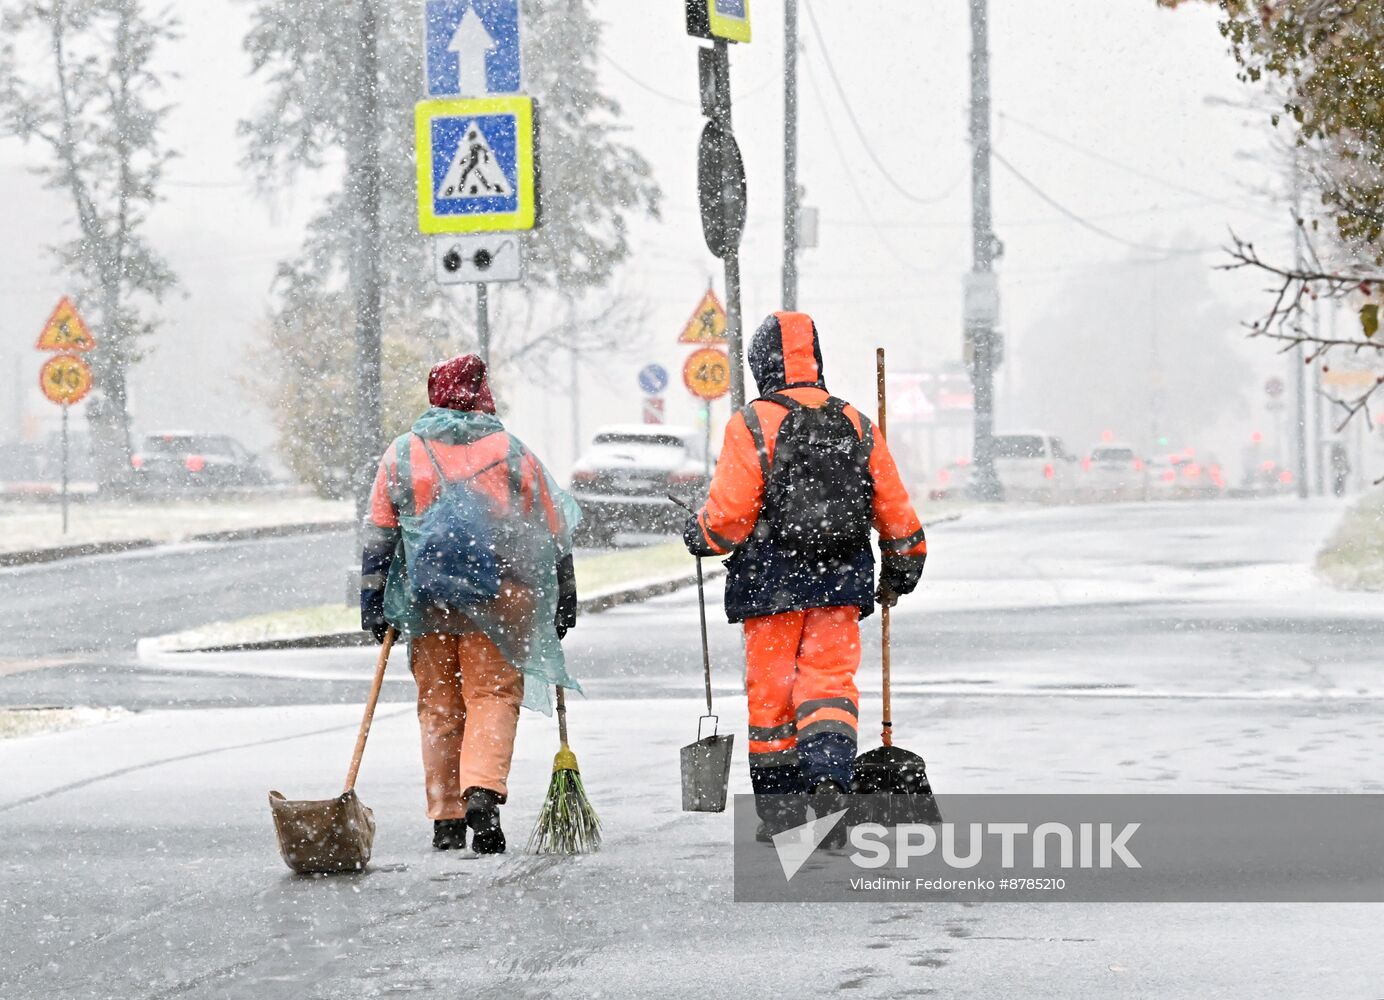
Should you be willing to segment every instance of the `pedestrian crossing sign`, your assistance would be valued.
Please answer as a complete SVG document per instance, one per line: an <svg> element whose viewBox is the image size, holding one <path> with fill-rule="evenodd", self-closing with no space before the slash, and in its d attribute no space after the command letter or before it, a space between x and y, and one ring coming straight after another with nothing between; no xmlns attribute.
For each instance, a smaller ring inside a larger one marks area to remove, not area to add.
<svg viewBox="0 0 1384 1000"><path fill-rule="evenodd" d="M419 223L420 232L435 234L522 230L533 229L538 220L537 173L533 99L527 97L492 97L488 98L428 100L416 105L416 135Z"/></svg>

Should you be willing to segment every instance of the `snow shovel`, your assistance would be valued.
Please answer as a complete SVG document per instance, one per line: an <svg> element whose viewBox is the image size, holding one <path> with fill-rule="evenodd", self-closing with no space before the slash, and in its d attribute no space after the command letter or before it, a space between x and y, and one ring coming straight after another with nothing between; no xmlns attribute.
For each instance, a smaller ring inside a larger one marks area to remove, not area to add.
<svg viewBox="0 0 1384 1000"><path fill-rule="evenodd" d="M696 559L702 649L707 713L698 720L697 741L680 749L683 811L723 812L726 805L734 735L717 735L719 717L713 714L712 687L706 617L702 560L700 556ZM712 720L713 732L708 737L701 736L706 719ZM670 495L672 501L695 515L689 506Z"/></svg>
<svg viewBox="0 0 1384 1000"><path fill-rule="evenodd" d="M359 800L354 788L396 632L390 627L380 648L373 681L342 794L328 800L288 800L278 791L269 791L269 801L282 857L290 869L301 874L322 874L362 871L370 860L376 826L372 811Z"/></svg>
<svg viewBox="0 0 1384 1000"><path fill-rule="evenodd" d="M927 775L925 760L916 753L893 745L891 706L891 658L890 607L881 605L882 653L882 746L856 757L851 793L873 797L853 804L852 824L874 822L889 825L904 823L939 824L943 821ZM880 347L877 352L878 431L882 438L886 435L885 351Z"/></svg>

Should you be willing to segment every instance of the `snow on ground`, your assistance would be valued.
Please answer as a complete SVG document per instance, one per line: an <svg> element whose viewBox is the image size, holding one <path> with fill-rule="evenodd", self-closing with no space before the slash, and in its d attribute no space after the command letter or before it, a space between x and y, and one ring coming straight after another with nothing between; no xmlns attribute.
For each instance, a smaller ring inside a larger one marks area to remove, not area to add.
<svg viewBox="0 0 1384 1000"><path fill-rule="evenodd" d="M693 739L700 710L695 592L685 591L583 620L567 644L590 695L571 704L572 744L606 831L606 849L591 858L469 860L430 851L408 672L393 666L358 787L380 823L374 868L362 877L296 879L278 860L265 793L324 798L339 789L360 709L307 705L143 712L99 727L0 742L0 834L7 846L0 885L0 961L14 997L378 997L414 994L477 997L823 996L1375 996L1384 974L1377 905L757 905L732 902L731 816L680 812L677 747ZM1384 612L1376 597L1335 592L1314 577L1310 563L1343 509L1340 504L1266 501L979 513L935 530L926 586L895 615L896 741L925 754L934 783L943 792L1383 792L1384 694L1378 659ZM187 657L144 665L163 692L215 679L246 696L289 677L367 687L370 649ZM524 714L505 825L519 847L537 814L557 741L553 719ZM713 616L711 639L722 731L737 734L731 791L748 791L735 631ZM868 620L862 681L862 743L876 742L878 619Z"/></svg>
<svg viewBox="0 0 1384 1000"><path fill-rule="evenodd" d="M416 728L409 708L389 707L376 722L358 788L380 822L373 870L362 876L326 880L294 878L278 860L265 794L272 787L294 797L328 797L339 787L358 716L351 707L148 713L92 730L0 744L0 770L9 776L0 805L8 842L1 954L18 997L317 997L340 996L595 997L817 995L842 991L852 996L1301 995L1367 995L1378 986L1377 908L1356 906L756 905L731 903L730 816L680 813L677 747L694 735L696 704L658 700L590 700L572 706L572 742L606 831L605 849L591 857L466 860L430 850L422 808ZM1384 714L1374 710L1325 715L1288 706L1115 704L1059 699L948 699L902 700L901 713L929 722L900 741L927 751L935 781L953 791L1116 791L1316 791L1383 788L1375 765L1384 739ZM557 741L552 720L525 714L505 821L512 843L521 843L536 815ZM738 747L732 790L746 792L744 746ZM725 728L743 733L742 707L724 705Z"/></svg>
<svg viewBox="0 0 1384 1000"><path fill-rule="evenodd" d="M70 504L68 532L61 531L61 508L56 502L0 501L0 553L89 543L151 539L160 542L176 542L193 535L238 529L318 522L352 522L353 516L350 501L331 501L305 495L263 495L245 498L199 497L122 502L91 500Z"/></svg>

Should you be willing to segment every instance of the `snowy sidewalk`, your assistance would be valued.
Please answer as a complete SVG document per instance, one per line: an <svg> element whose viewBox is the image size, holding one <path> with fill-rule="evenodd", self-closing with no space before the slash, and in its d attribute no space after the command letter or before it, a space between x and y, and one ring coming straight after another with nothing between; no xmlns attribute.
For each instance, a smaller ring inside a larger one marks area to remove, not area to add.
<svg viewBox="0 0 1384 1000"><path fill-rule="evenodd" d="M525 712L505 820L513 851L506 859L469 860L431 851L422 800L417 730L410 707L386 706L378 717L358 788L379 822L374 866L366 875L322 880L291 877L277 856L265 795L273 787L292 797L326 797L338 789L359 714L353 706L150 712L91 728L0 743L0 834L7 845L0 905L0 963L6 967L7 997L314 997L420 995L601 997L816 995L842 990L853 996L962 995L1064 995L1305 995L1325 980L1336 994L1367 995L1379 982L1375 909L1360 907L921 905L768 906L732 903L730 816L680 813L677 747L691 740L700 705L690 700L576 700L571 713L572 741L607 834L602 853L577 859L531 858L520 853L546 785L556 741L554 721ZM901 744L925 751L937 786L948 791L1270 791L1381 790L1384 707L1206 701L1141 703L1051 697L903 699L897 701ZM732 791L747 791L741 704L722 703L722 730L738 733ZM1334 945L1304 962L1296 944L1330 923Z"/></svg>

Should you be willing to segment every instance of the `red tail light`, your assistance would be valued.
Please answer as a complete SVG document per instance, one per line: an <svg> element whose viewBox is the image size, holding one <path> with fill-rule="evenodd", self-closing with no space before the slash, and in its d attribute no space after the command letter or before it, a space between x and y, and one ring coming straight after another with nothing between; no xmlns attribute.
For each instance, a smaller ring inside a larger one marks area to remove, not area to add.
<svg viewBox="0 0 1384 1000"><path fill-rule="evenodd" d="M704 477L701 472L691 471L672 472L667 479L671 486L680 484L684 485L703 482Z"/></svg>
<svg viewBox="0 0 1384 1000"><path fill-rule="evenodd" d="M1091 457L1087 457L1082 460L1082 470L1088 472L1091 470L1093 463Z"/></svg>
<svg viewBox="0 0 1384 1000"><path fill-rule="evenodd" d="M1288 470L1284 470L1279 475L1279 481L1285 484L1290 484L1293 480L1293 473Z"/></svg>
<svg viewBox="0 0 1384 1000"><path fill-rule="evenodd" d="M144 464L144 459L142 455L135 454L131 456L130 462L133 469L137 470L142 468Z"/></svg>
<svg viewBox="0 0 1384 1000"><path fill-rule="evenodd" d="M1045 478L1050 480L1055 478L1055 467L1050 463L1044 466L1044 471L1043 473Z"/></svg>
<svg viewBox="0 0 1384 1000"><path fill-rule="evenodd" d="M1144 463L1143 460L1135 458L1134 463L1134 467L1133 465L1135 471L1143 471L1144 467Z"/></svg>
<svg viewBox="0 0 1384 1000"><path fill-rule="evenodd" d="M1200 477L1202 470L1198 463L1187 463L1183 468L1183 473L1187 478L1194 479Z"/></svg>
<svg viewBox="0 0 1384 1000"><path fill-rule="evenodd" d="M1175 471L1170 469L1162 473L1161 479L1166 482L1171 482L1175 480L1176 476Z"/></svg>
<svg viewBox="0 0 1384 1000"><path fill-rule="evenodd" d="M1271 460L1266 460L1260 464L1263 471L1270 472L1275 468L1276 463Z"/></svg>
<svg viewBox="0 0 1384 1000"><path fill-rule="evenodd" d="M938 482L944 484L949 482L952 477L950 471L944 468L937 473L937 478Z"/></svg>
<svg viewBox="0 0 1384 1000"><path fill-rule="evenodd" d="M187 470L193 473L199 473L204 470L206 463L205 457L198 455L190 455L186 457L184 464Z"/></svg>
<svg viewBox="0 0 1384 1000"><path fill-rule="evenodd" d="M578 470L573 472L572 479L573 482L594 482L597 478L597 472L588 470Z"/></svg>

